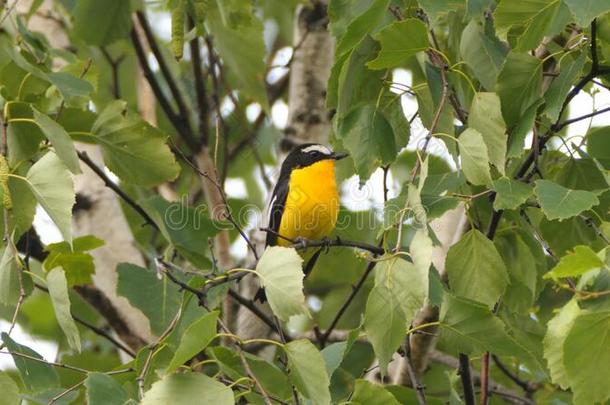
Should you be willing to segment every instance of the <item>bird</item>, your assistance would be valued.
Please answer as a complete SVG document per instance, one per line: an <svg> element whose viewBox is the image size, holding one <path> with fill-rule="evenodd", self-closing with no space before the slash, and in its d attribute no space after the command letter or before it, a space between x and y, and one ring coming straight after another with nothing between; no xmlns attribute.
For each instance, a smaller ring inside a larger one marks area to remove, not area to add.
<svg viewBox="0 0 610 405"><path fill-rule="evenodd" d="M266 238L266 246L289 246L298 240L318 240L329 236L333 231L337 221L340 203L335 176L335 162L348 156L348 153L334 152L325 145L314 143L304 143L296 146L286 157L281 166L279 177L272 193L268 213L268 222ZM319 254L320 250L311 257L305 267L305 275L310 271ZM265 298L264 290L260 288L254 298L264 302Z"/></svg>

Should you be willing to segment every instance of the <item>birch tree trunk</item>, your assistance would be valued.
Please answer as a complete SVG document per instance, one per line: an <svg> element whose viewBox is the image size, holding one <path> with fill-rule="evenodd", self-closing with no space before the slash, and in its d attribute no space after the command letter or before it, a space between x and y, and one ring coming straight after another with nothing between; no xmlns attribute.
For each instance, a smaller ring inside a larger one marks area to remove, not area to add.
<svg viewBox="0 0 610 405"><path fill-rule="evenodd" d="M81 163L82 175L75 176L75 190L81 201L81 208L76 211L73 218L74 235L79 236L92 234L106 241L104 246L91 252L95 265L94 286L78 290L109 322L119 337L129 346L134 349L151 340L151 332L148 320L141 311L130 305L129 301L116 295L117 278L116 269L117 263L128 262L141 266L145 265L143 258L134 244L134 240L116 196L86 165ZM63 27L57 21L34 14L29 22L29 26L33 31L42 32L55 48L66 48L69 42ZM80 144L77 149L86 152L97 165L103 168L103 163L98 146ZM44 15L53 13L52 2L45 0L37 12ZM16 5L19 13L26 13L31 5L32 1L22 1Z"/></svg>
<svg viewBox="0 0 610 405"><path fill-rule="evenodd" d="M327 83L334 60L334 40L327 28L328 18L326 11L327 1L314 2L312 7L299 6L296 11L293 45L295 49L291 65L289 85L289 115L284 137L280 143L280 164L286 154L297 144L311 142L327 144L331 127L329 115L325 105ZM240 306L237 317L237 333L243 337L260 337L269 332L268 326L246 309ZM245 297L253 297L259 287L259 282L250 276L241 281L240 290ZM253 237L257 244L257 249L262 253L264 246L265 235L259 232ZM269 308L265 304L265 309L270 313Z"/></svg>

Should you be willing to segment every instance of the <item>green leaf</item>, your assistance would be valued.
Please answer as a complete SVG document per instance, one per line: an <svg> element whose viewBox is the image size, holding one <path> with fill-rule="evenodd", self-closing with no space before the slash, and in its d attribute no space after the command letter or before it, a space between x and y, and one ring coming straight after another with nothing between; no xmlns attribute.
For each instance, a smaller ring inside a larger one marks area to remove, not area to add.
<svg viewBox="0 0 610 405"><path fill-rule="evenodd" d="M451 11L456 12L461 9L464 9L466 1L464 0L418 0L418 2L426 14L433 24L436 24L441 21L442 17L446 17Z"/></svg>
<svg viewBox="0 0 610 405"><path fill-rule="evenodd" d="M402 21L395 22L378 32L374 37L381 44L381 48L377 58L367 63L367 66L372 69L376 69L393 68L401 66L408 58L418 53L427 49L429 45L428 40L428 33L425 25L420 19L409 18Z"/></svg>
<svg viewBox="0 0 610 405"><path fill-rule="evenodd" d="M287 356L291 379L299 391L314 404L329 404L331 400L329 388L330 382L329 378L327 374L323 357L313 344L308 340L302 339L289 342L284 347Z"/></svg>
<svg viewBox="0 0 610 405"><path fill-rule="evenodd" d="M129 263L120 263L117 267L118 280L117 289L117 294L128 299L132 305L138 308L146 315L150 322L153 333L160 335L165 329L174 317L179 309L181 302L181 295L176 285L169 281L164 277L161 281L157 278L155 272Z"/></svg>
<svg viewBox="0 0 610 405"><path fill-rule="evenodd" d="M505 166L507 146L506 126L502 117L500 98L494 93L476 93L473 99L468 119L468 126L478 131L482 136L488 151L490 161L498 170L503 176L505 173Z"/></svg>
<svg viewBox="0 0 610 405"><path fill-rule="evenodd" d="M44 135L38 125L30 121L11 121L14 119L33 119L33 112L29 103L17 102L6 103L6 119L8 123L7 142L7 151L9 163L13 168L20 162L24 160L30 159L38 153L40 144L44 139Z"/></svg>
<svg viewBox="0 0 610 405"><path fill-rule="evenodd" d="M505 177L501 177L493 182L492 187L496 194L493 206L496 211L507 209L513 210L517 208L527 201L527 200L533 193L533 188L525 183Z"/></svg>
<svg viewBox="0 0 610 405"><path fill-rule="evenodd" d="M508 127L513 127L533 103L540 98L542 94L542 60L526 54L510 52L499 75L496 89L502 103L502 111L504 119Z"/></svg>
<svg viewBox="0 0 610 405"><path fill-rule="evenodd" d="M3 405L17 405L21 403L21 399L19 393L19 388L15 382L8 374L4 372L0 372L0 392L2 392L2 397L0 401Z"/></svg>
<svg viewBox="0 0 610 405"><path fill-rule="evenodd" d="M564 62L561 66L560 75L554 79L544 97L546 101L545 110L545 114L553 123L559 118L559 114L565 98L582 71L586 58L586 53L582 52L573 62ZM568 58L564 58L563 61L568 60Z"/></svg>
<svg viewBox="0 0 610 405"><path fill-rule="evenodd" d="M72 244L72 226L71 222L72 214L72 207L75 202L75 195L72 178L59 158L52 152L48 152L30 168L26 176L26 180L30 190L38 202L48 214L58 228L65 241Z"/></svg>
<svg viewBox="0 0 610 405"><path fill-rule="evenodd" d="M367 301L364 319L364 328L379 361L381 374L385 375L389 361L404 339L408 322L412 321L416 313L424 304L428 291L428 267L421 263L417 267L401 258L395 257L386 257L380 259L375 272L375 286L370 293Z"/></svg>
<svg viewBox="0 0 610 405"><path fill-rule="evenodd" d="M194 322L182 333L179 344L169 365L166 370L168 374L173 372L204 349L216 336L216 325L218 317L218 312L217 311L206 314Z"/></svg>
<svg viewBox="0 0 610 405"><path fill-rule="evenodd" d="M596 163L593 159L585 158L583 159L568 159L561 167L557 173L551 179L565 188L592 191L599 194L609 188L608 182Z"/></svg>
<svg viewBox="0 0 610 405"><path fill-rule="evenodd" d="M565 340L564 347L564 363L570 385L574 394L574 404L605 403L610 397L610 388L607 383L610 379L610 370L607 366L610 362L610 311L602 311L598 312L582 311L576 318Z"/></svg>
<svg viewBox="0 0 610 405"><path fill-rule="evenodd" d="M427 281L428 275L428 271L432 263L433 245L432 240L424 229L418 229L412 239L409 248L410 255L418 274L422 276L421 281L423 281L423 276ZM427 282L426 284L426 290L427 288Z"/></svg>
<svg viewBox="0 0 610 405"><path fill-rule="evenodd" d="M467 66L471 69L475 76L487 90L493 90L496 84L497 78L505 58L505 52L496 39L488 37L474 18L466 27L462 34L460 42L460 53Z"/></svg>
<svg viewBox="0 0 610 405"><path fill-rule="evenodd" d="M377 99L383 87L383 72L371 70L365 66L365 62L369 60L378 52L379 48L378 43L374 41L371 37L367 36L354 48L352 52L346 54L347 58L343 63L340 69L337 79L337 117L342 118L357 107L369 103L373 100Z"/></svg>
<svg viewBox="0 0 610 405"><path fill-rule="evenodd" d="M17 355L12 356L27 391L38 392L48 388L59 386L59 379L58 375L51 365L38 361L33 360ZM40 359L44 359L38 353L26 346L21 345L12 340L8 334L3 332L1 338L9 352L14 353L20 353Z"/></svg>
<svg viewBox="0 0 610 405"><path fill-rule="evenodd" d="M80 335L71 314L71 307L68 292L68 288L65 273L62 269L56 268L48 272L46 279L49 292L57 320L60 326L67 338L69 346L73 349L79 352L81 351Z"/></svg>
<svg viewBox="0 0 610 405"><path fill-rule="evenodd" d="M555 279L569 277L577 277L591 270L599 268L605 265L603 260L599 258L597 254L588 246L580 245L575 247L573 251L562 257L557 265L550 271L544 275L545 280L550 278Z"/></svg>
<svg viewBox="0 0 610 405"><path fill-rule="evenodd" d="M117 101L108 105L95 122L93 126L93 136L87 139L99 143L102 149L105 163L111 171L124 181L147 187L151 187L174 179L178 176L180 168L166 143L167 136L157 129L146 122L136 115L129 115L125 118L120 114L125 103Z"/></svg>
<svg viewBox="0 0 610 405"><path fill-rule="evenodd" d="M172 374L153 384L149 391L147 391L141 401L141 405L187 404L195 401L203 404L226 405L234 405L234 400L233 393L229 387L201 373L184 373L180 374Z"/></svg>
<svg viewBox="0 0 610 405"><path fill-rule="evenodd" d="M536 118L537 118L537 111L539 106L543 104L543 100L542 98L533 103L523 114L515 126L510 132L509 143L507 155L508 158L519 157L523 154L526 149L524 148L524 144L526 137L533 126Z"/></svg>
<svg viewBox="0 0 610 405"><path fill-rule="evenodd" d="M468 128L462 133L458 139L458 145L461 158L463 172L468 181L475 185L485 185L491 183L491 178L489 164L488 151L485 143L483 137L480 132L472 128Z"/></svg>
<svg viewBox="0 0 610 405"><path fill-rule="evenodd" d="M570 330L580 312L577 300L571 300L561 308L559 312L547 323L547 331L543 341L544 347L544 358L546 359L552 382L564 389L569 389L570 383L566 371L564 363L564 344Z"/></svg>
<svg viewBox="0 0 610 405"><path fill-rule="evenodd" d="M517 26L524 31L519 35L515 49L521 51L525 51L536 48L545 35L549 35L554 33L555 23L563 15L562 12L563 5L562 0L524 0L516 2L509 0L501 0L494 13L496 25L498 27L498 31L505 34L510 27ZM564 25L568 21L564 21Z"/></svg>
<svg viewBox="0 0 610 405"><path fill-rule="evenodd" d="M489 307L493 307L508 286L508 274L503 261L493 243L477 230L471 230L463 236L459 242L451 247L447 255L445 266L451 288L457 295L469 298L484 303Z"/></svg>
<svg viewBox="0 0 610 405"><path fill-rule="evenodd" d="M69 287L88 284L92 282L91 276L96 271L92 255L84 252L101 247L105 242L91 235L88 235L74 239L72 249L67 242L61 242L47 245L45 249L49 254L43 262L43 268L47 272L57 267L63 268Z"/></svg>
<svg viewBox="0 0 610 405"><path fill-rule="evenodd" d="M502 306L515 313L528 313L531 309L534 303L534 299L536 295L539 275L535 266L536 260L532 251L523 239L519 233L511 231L505 231L498 234L495 239L495 245L503 260L507 269L509 276L509 284L502 298Z"/></svg>
<svg viewBox="0 0 610 405"><path fill-rule="evenodd" d="M265 55L265 47L263 39L263 23L256 18L251 18L248 24L241 24L238 29L224 25L217 9L211 9L207 19L207 23L210 31L214 37L214 46L220 55L225 65L229 70L238 87L243 92L262 105L264 110L269 109L265 84L266 65L264 61Z"/></svg>
<svg viewBox="0 0 610 405"><path fill-rule="evenodd" d="M400 403L395 397L382 386L359 378L355 383L355 387L354 392L349 403L357 404L376 405L399 405Z"/></svg>
<svg viewBox="0 0 610 405"><path fill-rule="evenodd" d="M349 350L348 346L348 342L344 341L342 342L336 342L331 344L327 346L321 350L321 354L325 361L325 365L327 374L331 379L336 370L338 369L342 362L346 354Z"/></svg>
<svg viewBox="0 0 610 405"><path fill-rule="evenodd" d="M36 210L37 202L35 197L30 191L28 183L20 178L13 177L9 177L7 182L13 206L11 215L13 232L15 233L15 238L20 237L32 226Z"/></svg>
<svg viewBox="0 0 610 405"><path fill-rule="evenodd" d="M71 172L75 174L81 173L78 157L72 140L63 127L46 115L32 107L34 119L44 134L49 140L53 146L57 155Z"/></svg>
<svg viewBox="0 0 610 405"><path fill-rule="evenodd" d="M395 158L397 153L394 135L392 128L382 112L373 104L368 104L352 110L339 124L337 134L343 145L349 152L355 164L356 170L362 180L368 179L378 165L390 163Z"/></svg>
<svg viewBox="0 0 610 405"><path fill-rule="evenodd" d="M564 0L575 17L577 22L581 27L586 28L594 18L610 11L610 0Z"/></svg>
<svg viewBox="0 0 610 405"><path fill-rule="evenodd" d="M160 196L154 196L142 201L142 205L157 225L165 239L182 255L194 265L202 269L209 268L211 263L208 257L209 253L208 242L218 231L218 226L210 220L206 210L189 207L181 202L170 203Z"/></svg>
<svg viewBox="0 0 610 405"><path fill-rule="evenodd" d="M536 180L535 185L534 192L538 199L545 216L550 220L558 219L562 220L573 217L599 204L596 194L588 191L568 189L548 180Z"/></svg>
<svg viewBox="0 0 610 405"><path fill-rule="evenodd" d="M129 398L125 390L111 377L105 374L97 372L93 372L88 374L84 384L87 390L86 392L87 404L92 405L124 405Z"/></svg>
<svg viewBox="0 0 610 405"><path fill-rule="evenodd" d="M108 45L119 39L127 37L131 29L131 10L130 3L122 0L108 0L101 2L94 0L79 0L74 11L74 16L75 22L73 30L75 35L91 45L96 45L101 46Z"/></svg>
<svg viewBox="0 0 610 405"><path fill-rule="evenodd" d="M309 314L305 305L305 297L303 291L303 281L304 275L302 271L302 264L303 260L296 251L295 249L276 246L267 248L256 265L256 270L262 285L265 289L266 295L274 314L281 320L286 321L293 315L304 314Z"/></svg>
<svg viewBox="0 0 610 405"><path fill-rule="evenodd" d="M387 366L393 355L405 338L407 317L393 293L385 287L381 286L373 289L369 294L366 305L366 309L364 317L364 328L367 334L368 339L371 343L379 361L381 374L385 375L387 371Z"/></svg>
<svg viewBox="0 0 610 405"><path fill-rule="evenodd" d="M7 305L14 305L17 299L14 293L18 293L19 284L18 273L19 269L18 269L14 251L10 246L5 246L1 248L2 250L2 255L0 261L0 303Z"/></svg>
<svg viewBox="0 0 610 405"><path fill-rule="evenodd" d="M534 355L522 346L511 336L506 331L503 322L497 317L493 315L490 309L486 306L464 298L456 297L450 294L445 294L444 302L441 307L440 320L442 343L453 353L477 354L487 351L491 351L499 355L515 356L527 359L535 359Z"/></svg>
<svg viewBox="0 0 610 405"><path fill-rule="evenodd" d="M427 297L428 292L429 266L431 262L431 249L430 242L425 240L425 236L421 234L414 237L416 246L430 251L428 252L424 251L421 258L418 258L418 263L411 263L397 256L385 258L380 258L375 271L375 288L379 287L384 288L395 298L405 315L408 322L412 320L417 312L423 305Z"/></svg>
<svg viewBox="0 0 610 405"><path fill-rule="evenodd" d="M599 161L606 170L610 170L610 126L605 126L603 127L595 128L588 132L586 137L587 141L587 153L593 158Z"/></svg>
<svg viewBox="0 0 610 405"><path fill-rule="evenodd" d="M347 52L351 51L366 35L370 33L379 25L387 11L390 0L374 0L366 11L355 18L350 22L344 34L338 44L335 51L337 56L340 56Z"/></svg>

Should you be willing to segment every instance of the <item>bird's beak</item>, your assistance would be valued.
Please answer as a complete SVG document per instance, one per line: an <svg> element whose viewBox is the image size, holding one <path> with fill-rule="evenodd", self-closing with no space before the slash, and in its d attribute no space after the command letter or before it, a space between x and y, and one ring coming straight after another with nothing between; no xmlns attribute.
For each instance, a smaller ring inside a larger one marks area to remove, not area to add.
<svg viewBox="0 0 610 405"><path fill-rule="evenodd" d="M338 153L333 153L332 157L333 157L334 160L340 160L350 155L347 153L340 152Z"/></svg>

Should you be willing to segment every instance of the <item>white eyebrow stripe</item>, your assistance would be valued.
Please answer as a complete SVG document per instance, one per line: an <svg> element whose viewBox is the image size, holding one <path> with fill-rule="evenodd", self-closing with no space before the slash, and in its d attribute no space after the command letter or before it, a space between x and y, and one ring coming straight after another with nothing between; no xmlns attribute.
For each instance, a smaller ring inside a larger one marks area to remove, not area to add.
<svg viewBox="0 0 610 405"><path fill-rule="evenodd" d="M312 145L303 149L302 152L307 153L315 151L317 151L325 155L331 155L331 151L326 147L322 145Z"/></svg>

